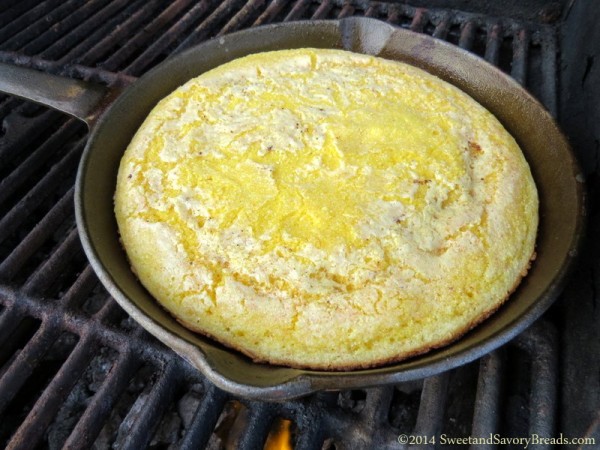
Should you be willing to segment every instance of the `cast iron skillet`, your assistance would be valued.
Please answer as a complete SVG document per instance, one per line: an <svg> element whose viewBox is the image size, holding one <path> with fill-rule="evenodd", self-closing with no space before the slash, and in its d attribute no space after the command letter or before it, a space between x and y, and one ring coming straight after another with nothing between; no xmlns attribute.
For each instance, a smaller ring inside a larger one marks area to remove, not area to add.
<svg viewBox="0 0 600 450"><path fill-rule="evenodd" d="M91 134L80 163L75 194L77 224L85 252L101 281L124 309L145 328L181 355L219 387L242 396L272 400L290 399L323 389L346 389L393 383L429 376L469 362L500 346L525 329L545 311L560 293L568 270L576 255L582 232L584 205L580 171L566 140L551 117L537 101L508 76L479 58L450 44L367 18L350 18L337 21L299 22L273 25L239 32L213 40L168 59L120 93L85 83L2 65L0 90L22 96L72 114L90 124ZM537 259L518 289L498 312L459 340L441 349L395 364L375 369L344 372L300 370L254 363L247 358L183 327L158 305L133 275L120 244L113 209L113 198L119 161L132 136L157 102L192 77L235 58L257 52L301 47L342 48L414 64L461 88L497 116L521 146L531 167L540 195L540 225L537 246Z"/></svg>

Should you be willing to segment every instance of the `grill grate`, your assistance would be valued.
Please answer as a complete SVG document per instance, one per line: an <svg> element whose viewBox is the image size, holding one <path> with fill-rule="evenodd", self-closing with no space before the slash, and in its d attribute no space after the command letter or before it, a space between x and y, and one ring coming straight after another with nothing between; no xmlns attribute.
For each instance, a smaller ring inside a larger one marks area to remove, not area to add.
<svg viewBox="0 0 600 450"><path fill-rule="evenodd" d="M182 448L260 448L279 419L291 420L294 445L299 449L332 448L398 448L397 437L402 431L423 437L443 433L455 436L486 436L490 433L518 436L524 425L531 432L552 437L556 404L557 336L551 323L541 320L509 345L467 366L426 380L364 390L322 393L296 401L274 404L236 399L214 387L185 362L140 329L101 288L78 244L73 215L73 184L78 160L85 143L85 126L61 114L2 95L0 105L0 335L0 444L12 448L32 448L39 446L75 448L106 447L138 448L175 444ZM291 20L338 18L354 15L370 16L451 42L484 57L525 85L556 115L556 30L551 26L443 9L430 9L380 2L352 1L178 0L174 1L74 0L47 2L0 2L0 60L107 84L131 81L170 55L215 36L256 25ZM507 370L507 359L520 361ZM526 421L517 423L510 418L518 415Z"/></svg>

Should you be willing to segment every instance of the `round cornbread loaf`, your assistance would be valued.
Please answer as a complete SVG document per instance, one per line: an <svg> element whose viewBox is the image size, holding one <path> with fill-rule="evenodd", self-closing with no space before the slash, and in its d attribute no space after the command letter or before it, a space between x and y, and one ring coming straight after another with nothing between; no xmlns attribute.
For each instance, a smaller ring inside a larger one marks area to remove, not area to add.
<svg viewBox="0 0 600 450"><path fill-rule="evenodd" d="M183 84L154 108L129 145L120 165L115 198L116 216L123 244L135 274L152 295L184 325L261 361L304 368L345 370L370 367L404 359L451 342L493 313L517 286L533 258L538 219L538 195L528 165L516 142L491 113L457 88L411 65L338 50L301 49L254 54L228 63Z"/></svg>

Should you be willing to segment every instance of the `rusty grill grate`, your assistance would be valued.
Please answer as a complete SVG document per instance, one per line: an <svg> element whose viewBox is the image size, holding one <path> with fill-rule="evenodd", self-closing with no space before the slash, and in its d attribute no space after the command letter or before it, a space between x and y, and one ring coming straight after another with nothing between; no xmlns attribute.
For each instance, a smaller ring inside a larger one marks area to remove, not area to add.
<svg viewBox="0 0 600 450"><path fill-rule="evenodd" d="M61 114L11 97L0 96L0 395L0 445L10 448L133 448L174 446L180 448L261 448L280 419L290 420L294 448L399 448L397 438L400 433L427 436L443 433L458 437L490 435L523 436L533 432L552 437L555 425L557 372L557 334L551 322L542 320L506 347L462 368L426 380L364 390L322 393L296 401L275 404L237 399L215 388L185 362L134 324L98 283L80 248L73 215L73 186L78 160L87 139L84 125ZM139 76L171 54L215 36L270 22L366 15L447 40L483 57L525 85L556 115L557 31L550 25L441 9L416 8L400 4L360 1L203 0L199 1L120 0L14 1L0 1L0 60L73 77L110 84Z"/></svg>

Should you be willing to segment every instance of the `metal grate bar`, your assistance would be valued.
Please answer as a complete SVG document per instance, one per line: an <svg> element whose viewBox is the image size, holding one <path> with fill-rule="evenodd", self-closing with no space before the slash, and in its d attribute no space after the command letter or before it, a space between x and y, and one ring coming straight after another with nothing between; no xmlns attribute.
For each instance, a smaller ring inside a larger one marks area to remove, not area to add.
<svg viewBox="0 0 600 450"><path fill-rule="evenodd" d="M468 21L461 27L461 31L458 45L462 48L469 50L473 47L476 29L476 24L472 21Z"/></svg>
<svg viewBox="0 0 600 450"><path fill-rule="evenodd" d="M45 29L21 50L28 54L39 54L44 56L49 59L57 59L67 50L76 44L82 41L82 37L89 37L89 32L82 35L81 30L86 30L95 29L107 20L115 9L119 8L124 4L124 0L106 2L106 0L93 0L86 3L66 17L51 27Z"/></svg>
<svg viewBox="0 0 600 450"><path fill-rule="evenodd" d="M130 16L136 11L140 9L139 6L143 0L138 0L134 2L127 2L117 5L113 8L114 3L99 12L74 29L72 34L67 36L58 43L56 49L52 51L56 56L45 56L58 59L61 63L68 64L81 57L87 57L88 50L101 40L106 36L110 36L116 29L119 30L123 19ZM94 30L91 34L87 31L90 29ZM120 41L113 39L113 43ZM72 35L73 39L68 40ZM125 31L131 31L131 28ZM64 44L59 46L60 43Z"/></svg>
<svg viewBox="0 0 600 450"><path fill-rule="evenodd" d="M178 14L189 4L189 0L181 0L171 4L168 8L163 11L149 24L139 33L129 40L128 45L123 46L101 65L110 70L115 70L120 67L137 51L146 47L146 42L152 33L156 33L165 26L165 24ZM155 43L156 48L162 48L162 43L167 39L173 39L172 34L178 34L186 30L190 25L207 11L209 2L206 0L197 4L176 23L172 29L177 31L170 31L159 37ZM129 68L128 73L136 73L137 68ZM145 52L150 51L147 48Z"/></svg>
<svg viewBox="0 0 600 450"><path fill-rule="evenodd" d="M530 37L527 29L521 29L516 34L513 40L513 54L511 76L522 85L525 85L526 81L527 73L528 51L530 43Z"/></svg>
<svg viewBox="0 0 600 450"><path fill-rule="evenodd" d="M2 346L0 346L0 379L4 374L20 353L22 349L35 334L39 329L42 322L31 317L23 316L19 310L18 314L5 316L3 318L3 323L8 321L4 319L13 319L14 322L6 323L8 330L3 333ZM0 436L2 433L0 426Z"/></svg>
<svg viewBox="0 0 600 450"><path fill-rule="evenodd" d="M26 450L37 446L43 437L44 431L50 424L73 386L85 370L93 355L95 344L90 338L84 337L79 342L60 369L57 374L48 385L32 409L32 411L15 433L9 443L7 449L14 450L21 449Z"/></svg>
<svg viewBox="0 0 600 450"><path fill-rule="evenodd" d="M54 250L49 258L32 274L23 287L23 292L28 293L42 292L50 287L62 273L65 267L75 254L82 254L78 233L76 229L72 229L69 233L64 241Z"/></svg>
<svg viewBox="0 0 600 450"><path fill-rule="evenodd" d="M339 19L353 15L355 11L354 7L348 2L349 3L344 4L338 16Z"/></svg>
<svg viewBox="0 0 600 450"><path fill-rule="evenodd" d="M238 13L234 15L232 19L225 25L217 35L217 36L221 36L228 33L232 32L238 29L248 20L249 16L257 11L264 4L265 0L250 0L242 7Z"/></svg>
<svg viewBox="0 0 600 450"><path fill-rule="evenodd" d="M265 442L271 427L273 418L273 411L264 403L253 403L248 412L248 419L241 437L236 446L239 450L262 448Z"/></svg>
<svg viewBox="0 0 600 450"><path fill-rule="evenodd" d="M410 26L410 30L416 32L422 33L425 27L429 20L428 14L426 9L421 8L417 8L414 15Z"/></svg>
<svg viewBox="0 0 600 450"><path fill-rule="evenodd" d="M379 4L370 4L365 11L364 15L366 16L364 17L375 17L378 15L379 11Z"/></svg>
<svg viewBox="0 0 600 450"><path fill-rule="evenodd" d="M503 362L498 350L485 356L480 361L480 367L479 371L471 435L477 437L481 437L488 436L498 431L499 419L500 415L501 377L503 370ZM490 447L485 444L474 444L470 447L474 450L482 450Z"/></svg>
<svg viewBox="0 0 600 450"><path fill-rule="evenodd" d="M443 401L439 402L440 398L438 396L440 389L431 389L427 393L427 385L430 381L429 379L426 384L426 388L423 393L423 397L431 397L433 392L434 397L431 402L431 404L436 405L434 409L436 409L443 414L444 408ZM334 424L333 429L337 430L338 429L342 429L342 430L346 428L345 424L349 424L354 421L349 422L349 418L344 419L340 419L339 425L344 427L340 428L339 426L335 426L336 423L335 416L331 417L327 421ZM142 348L144 344L143 343L137 344L135 340L131 339L130 344L136 346L132 348ZM368 420L372 420L370 416L369 410L367 408L363 410L368 412L362 415L368 416ZM420 411L419 416L422 416L427 411L423 409L422 405ZM417 426L415 433L420 433L422 432L417 430L422 430L425 428ZM79 329L85 332L86 326ZM315 399L312 399L311 402L315 406ZM540 339L544 340L544 336L541 336ZM45 308L46 311L50 310L50 308ZM526 335L525 339L530 339ZM89 323L88 321L83 323ZM349 428L347 431L353 428ZM343 432L341 436L344 436ZM545 406L548 407L548 405Z"/></svg>
<svg viewBox="0 0 600 450"><path fill-rule="evenodd" d="M416 425L413 434L419 436L438 436L441 431L443 422L447 392L448 382L448 372L436 376L425 379L423 387ZM423 448L434 448L432 443Z"/></svg>
<svg viewBox="0 0 600 450"><path fill-rule="evenodd" d="M227 400L227 395L222 391L211 385L209 385L206 392L199 405L194 415L189 429L180 445L179 450L193 450L205 447L214 429L220 414Z"/></svg>
<svg viewBox="0 0 600 450"><path fill-rule="evenodd" d="M16 0L13 5L7 5L6 9L0 14L0 24L5 24L12 25L13 22L17 20L18 17L27 12L36 9L36 7L43 8L38 0L32 0L20 1ZM0 34L0 43L4 38ZM5 27L0 30L1 34L6 27Z"/></svg>
<svg viewBox="0 0 600 450"><path fill-rule="evenodd" d="M451 18L449 14L445 14L441 19L436 26L432 36L439 39L445 40L448 34L451 24ZM461 37L462 39L462 32Z"/></svg>
<svg viewBox="0 0 600 450"><path fill-rule="evenodd" d="M148 341L153 339L153 337L146 333L144 329L138 324L134 322L133 326L134 328L129 330L129 334L128 335L139 342ZM164 365L165 361L166 360L160 359L161 367ZM163 344L159 344L163 347L159 347L163 350L167 348L161 345ZM153 361L156 363L158 360ZM163 354L161 357L165 355Z"/></svg>
<svg viewBox="0 0 600 450"><path fill-rule="evenodd" d="M336 405L339 395L333 392L318 394L321 402L316 404L325 411L321 416L323 427L322 434L327 438L326 442L333 439L336 446L345 442L351 442L357 447L364 447L366 438L368 433L364 432L363 428L365 420L370 422L371 418L363 416L360 412L358 414L347 410L337 410L335 414L328 414Z"/></svg>
<svg viewBox="0 0 600 450"><path fill-rule="evenodd" d="M550 323L542 321L538 321L515 339L515 343L529 354L532 360L531 379L530 410L529 433L541 436L550 437L555 435L555 409L557 393L558 375L558 358L557 354L558 342L557 332ZM551 448L551 444L539 444L538 449Z"/></svg>
<svg viewBox="0 0 600 450"><path fill-rule="evenodd" d="M189 27L201 17L205 15L209 8L210 2L206 0L196 4L165 33L156 40L156 42L146 50L127 68L127 72L135 74L142 73L145 67L148 67L148 61L152 61L168 46L173 44L179 37L186 32Z"/></svg>
<svg viewBox="0 0 600 450"><path fill-rule="evenodd" d="M165 347L161 343L145 334L141 337L132 334L117 328L100 325L107 315L111 315L115 311L123 311L114 301L108 302L95 316L96 320L89 320L88 316L78 313L64 314L57 308L55 303L40 301L26 295L18 294L13 289L0 285L0 301L12 306L17 301L23 313L37 319L55 321L63 330L78 335L92 334L100 344L110 347L122 353L132 347L140 357L155 363L161 363L164 358ZM192 374L198 371L186 365ZM169 351L168 356L174 356Z"/></svg>
<svg viewBox="0 0 600 450"><path fill-rule="evenodd" d="M102 387L97 391L65 443L62 449L87 449L91 448L96 438L102 429L105 421L109 416L114 406L123 392L127 387L131 374L138 369L140 364L134 353L130 352L124 352L119 355Z"/></svg>
<svg viewBox="0 0 600 450"><path fill-rule="evenodd" d="M5 10L9 10L15 6L19 2L16 0L5 0L4 3L4 8Z"/></svg>
<svg viewBox="0 0 600 450"><path fill-rule="evenodd" d="M319 6L315 11L311 17L312 20L318 20L326 18L326 17L333 7L334 6L331 0L323 0Z"/></svg>
<svg viewBox="0 0 600 450"><path fill-rule="evenodd" d="M11 112L21 104L21 100L17 100L17 98L9 96L2 94L0 97L1 102L0 103L0 118L5 118ZM6 132L0 129L0 137Z"/></svg>
<svg viewBox="0 0 600 450"><path fill-rule="evenodd" d="M176 53L182 50L193 46L206 39L217 28L217 24L223 20L228 15L240 4L242 0L225 0L198 26L194 29L186 39L179 45L175 51Z"/></svg>
<svg viewBox="0 0 600 450"><path fill-rule="evenodd" d="M17 18L13 18L0 21L3 25L0 29L0 48L3 48L7 42L10 44L10 39L14 39L19 34L24 35L27 31L27 27L35 27L37 22L40 18L47 17L53 7L49 1L41 2L29 1L30 5L26 13ZM0 15L0 19L3 19L3 15ZM22 2L24 6L27 2Z"/></svg>
<svg viewBox="0 0 600 450"><path fill-rule="evenodd" d="M393 4L388 6L387 19L387 21L393 24L395 24L399 23L400 19L400 9L398 5Z"/></svg>
<svg viewBox="0 0 600 450"><path fill-rule="evenodd" d="M553 32L546 32L542 34L541 44L542 50L542 74L543 80L542 85L541 98L542 102L553 116L556 118L558 109L557 100L557 81L556 77L557 71L557 51L556 34Z"/></svg>
<svg viewBox="0 0 600 450"><path fill-rule="evenodd" d="M0 205L20 187L25 183L29 181L32 174L42 165L52 158L57 149L63 146L65 141L68 141L82 127L74 119L68 121L53 134L29 156L23 162L18 165L16 169L4 178L0 183Z"/></svg>
<svg viewBox="0 0 600 450"><path fill-rule="evenodd" d="M362 412L363 415L372 418L373 423L376 425L387 422L387 418L391 403L394 389L393 386L384 386L384 387L368 389L364 408Z"/></svg>
<svg viewBox="0 0 600 450"><path fill-rule="evenodd" d="M497 66L499 61L499 52L502 39L503 35L503 31L500 24L495 24L488 28L486 47L484 58L490 63Z"/></svg>
<svg viewBox="0 0 600 450"><path fill-rule="evenodd" d="M73 188L71 188L52 208L44 217L0 265L0 277L5 280L11 280L18 272L25 265L27 261L48 238L65 219L66 217L71 215L73 211Z"/></svg>
<svg viewBox="0 0 600 450"><path fill-rule="evenodd" d="M296 419L296 423L298 427L298 436L295 445L295 450L320 450L322 447L323 438L322 417L321 419L322 410L313 401Z"/></svg>
<svg viewBox="0 0 600 450"><path fill-rule="evenodd" d="M7 369L0 380L0 412L1 414L23 385L27 382L33 371L42 357L49 349L60 334L60 330L55 326L45 321L33 337L19 353L17 357Z"/></svg>
<svg viewBox="0 0 600 450"><path fill-rule="evenodd" d="M26 121L22 118L27 116L26 110L33 104L24 104L19 100L15 99L13 105L21 105L16 108L3 120L7 128L5 132L4 141L0 147L0 164L13 160L33 142L50 129L55 129L56 122L64 118L64 114L53 111L44 111L40 106L39 110L43 113L35 117L29 117Z"/></svg>
<svg viewBox="0 0 600 450"><path fill-rule="evenodd" d="M54 165L48 172L29 192L22 200L19 204L15 205L5 216L0 222L0 243L5 239L20 226L23 220L27 218L34 209L40 205L42 201L50 195L58 184L64 180L66 172L71 171L77 164L79 155L82 149L81 144L70 150L56 165Z"/></svg>
<svg viewBox="0 0 600 450"><path fill-rule="evenodd" d="M37 70L45 71L49 73L73 78L89 80L91 82L110 85L115 84L125 85L135 80L135 77L130 77L121 73L117 73L101 69L102 68L83 66L80 64L68 64L58 61L50 61L38 56L29 56L7 51L0 51L0 61L19 65L31 68ZM64 118L64 114L59 114L59 116ZM0 104L0 109L4 107Z"/></svg>
<svg viewBox="0 0 600 450"><path fill-rule="evenodd" d="M57 7L50 2L43 4L43 8L38 9L36 8L29 13L12 23L10 28L18 32L8 39L8 37L1 41L0 48L4 50L11 49L21 49L26 45L48 29L50 23L55 23L67 17L77 6L78 0L68 0Z"/></svg>
<svg viewBox="0 0 600 450"><path fill-rule="evenodd" d="M15 307L11 307L2 311L0 315L0 347L5 347L5 341L11 336L14 331L18 326L22 318L22 315L19 310Z"/></svg>
<svg viewBox="0 0 600 450"><path fill-rule="evenodd" d="M310 4L310 0L297 0L296 3L291 10L284 19L284 21L291 21L299 19L306 10Z"/></svg>
<svg viewBox="0 0 600 450"><path fill-rule="evenodd" d="M169 404L172 400L177 382L179 380L177 364L170 362L165 365L159 379L153 387L144 405L144 407L122 444L121 448L134 450L147 447L151 440L152 436L152 432L158 424L163 413L166 410L165 405Z"/></svg>
<svg viewBox="0 0 600 450"><path fill-rule="evenodd" d="M105 33L104 37L99 36L97 40L89 39L91 45L82 55L78 56L79 51L72 50L62 57L61 61L68 62L77 59L80 64L87 64L89 65L98 61L106 55L118 43L126 41L128 36L135 30L139 29L146 20L153 15L161 0L147 1L143 8L137 7L137 3L130 5L126 11L122 14L126 18L122 23L118 23L110 27L110 33ZM124 46L120 49L127 47L128 46Z"/></svg>
<svg viewBox="0 0 600 450"><path fill-rule="evenodd" d="M82 326L89 330L101 344L121 352L132 350L136 352L136 356L146 362L163 367L167 365L178 364L177 375L179 378L199 375L197 369L193 368L187 363L183 364L181 359L169 349L166 348L163 344L147 334L143 328L136 324L133 332L119 328L106 326L99 326L100 322L91 322L83 318L79 318L65 323L64 327L70 331L71 328L77 328ZM125 314L119 305L111 298L110 298L95 318L100 319L101 316L110 315L117 311ZM164 369L161 375L164 376ZM169 364L164 364L166 360Z"/></svg>
<svg viewBox="0 0 600 450"><path fill-rule="evenodd" d="M89 264L87 264L81 273L65 295L60 298L60 305L67 308L72 307L84 301L86 297L99 282L94 272Z"/></svg>
<svg viewBox="0 0 600 450"><path fill-rule="evenodd" d="M287 4L287 0L271 0L271 2L269 5L253 24L253 26L258 26L270 22L283 8Z"/></svg>
<svg viewBox="0 0 600 450"><path fill-rule="evenodd" d="M107 294L107 299L102 308L95 314L95 318L100 322L109 322L112 317L119 313L124 313L123 309L118 304L111 296Z"/></svg>
<svg viewBox="0 0 600 450"><path fill-rule="evenodd" d="M394 386L384 386L384 387L368 389L364 409L360 412L363 419L365 437L369 442L378 443L380 448L384 448L389 443L396 443L396 435L386 426L389 422L388 416L393 398Z"/></svg>

